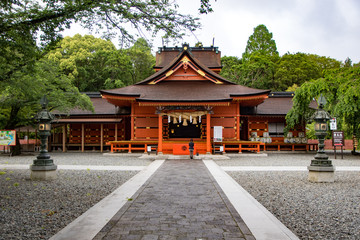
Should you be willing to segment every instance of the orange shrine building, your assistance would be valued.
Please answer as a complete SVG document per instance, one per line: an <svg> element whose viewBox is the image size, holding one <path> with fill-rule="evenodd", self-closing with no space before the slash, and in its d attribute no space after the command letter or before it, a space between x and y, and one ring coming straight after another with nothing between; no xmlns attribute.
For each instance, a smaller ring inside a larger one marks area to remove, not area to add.
<svg viewBox="0 0 360 240"><path fill-rule="evenodd" d="M83 150L98 149L102 151L107 148L113 152L138 152L157 151L157 153L181 155L188 154L188 140L193 139L195 143L194 153L205 154L220 152L235 152L240 153L244 151L257 152L265 150L308 150L315 147L307 144L304 126L300 126L284 136L285 116L292 105L293 93L272 93L268 90L254 89L236 84L220 76L221 67L221 54L217 47L190 47L185 43L182 47L163 47L158 50L156 57L155 73L146 79L134 85L116 89L100 91L101 95L97 93L88 93L94 105L95 113L77 110L73 110L68 117L63 117L54 124L58 130L54 132L51 141L51 146L60 148L64 151L79 148Z"/></svg>

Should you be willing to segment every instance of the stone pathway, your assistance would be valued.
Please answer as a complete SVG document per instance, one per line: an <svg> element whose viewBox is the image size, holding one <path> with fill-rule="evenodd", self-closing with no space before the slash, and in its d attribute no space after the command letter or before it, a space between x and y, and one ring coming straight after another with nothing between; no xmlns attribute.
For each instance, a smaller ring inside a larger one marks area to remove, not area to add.
<svg viewBox="0 0 360 240"><path fill-rule="evenodd" d="M96 236L94 239L206 239L255 239L249 229L231 204L207 169L202 161L196 160L168 160L159 169L120 210Z"/></svg>

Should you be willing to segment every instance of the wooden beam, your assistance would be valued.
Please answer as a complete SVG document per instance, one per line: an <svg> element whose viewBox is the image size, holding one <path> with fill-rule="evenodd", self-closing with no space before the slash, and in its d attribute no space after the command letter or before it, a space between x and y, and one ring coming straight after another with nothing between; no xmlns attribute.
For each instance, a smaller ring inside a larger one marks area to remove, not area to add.
<svg viewBox="0 0 360 240"><path fill-rule="evenodd" d="M104 132L104 126L103 125L105 124L101 123L101 130L100 139L101 137L100 142L100 152L103 152L103 146Z"/></svg>
<svg viewBox="0 0 360 240"><path fill-rule="evenodd" d="M162 149L163 137L163 122L162 117L159 113L158 118L158 153L162 153Z"/></svg>
<svg viewBox="0 0 360 240"><path fill-rule="evenodd" d="M85 128L84 124L81 124L81 151L84 152L85 142Z"/></svg>
<svg viewBox="0 0 360 240"><path fill-rule="evenodd" d="M115 123L115 141L119 140L118 139L118 125L119 124Z"/></svg>
<svg viewBox="0 0 360 240"><path fill-rule="evenodd" d="M211 117L209 113L207 113L206 116L206 131L207 135L206 140L206 144L207 154L210 154L211 152L211 130L210 119Z"/></svg>
<svg viewBox="0 0 360 240"><path fill-rule="evenodd" d="M66 128L67 124L64 124L62 127L62 144L63 152L66 152Z"/></svg>
<svg viewBox="0 0 360 240"><path fill-rule="evenodd" d="M134 106L135 106L134 102L131 102L131 140L134 140Z"/></svg>
<svg viewBox="0 0 360 240"><path fill-rule="evenodd" d="M240 104L238 100L236 104L237 105L236 108L236 132L237 140L240 140Z"/></svg>

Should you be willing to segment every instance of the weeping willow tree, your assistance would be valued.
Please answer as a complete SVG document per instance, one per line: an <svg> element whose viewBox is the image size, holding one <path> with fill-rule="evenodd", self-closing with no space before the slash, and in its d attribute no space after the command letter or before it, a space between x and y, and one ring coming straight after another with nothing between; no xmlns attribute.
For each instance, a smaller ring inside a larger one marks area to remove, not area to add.
<svg viewBox="0 0 360 240"><path fill-rule="evenodd" d="M314 110L308 107L313 99L323 94L328 102L325 108L332 116L337 118L338 126L339 130L344 131L347 136L353 136L353 154L356 154L358 138L360 135L360 66L345 66L337 69L327 70L323 76L325 77L310 81L305 83L295 91L295 95L293 99L293 107L286 116L287 128L289 129L300 123L311 121L311 116Z"/></svg>

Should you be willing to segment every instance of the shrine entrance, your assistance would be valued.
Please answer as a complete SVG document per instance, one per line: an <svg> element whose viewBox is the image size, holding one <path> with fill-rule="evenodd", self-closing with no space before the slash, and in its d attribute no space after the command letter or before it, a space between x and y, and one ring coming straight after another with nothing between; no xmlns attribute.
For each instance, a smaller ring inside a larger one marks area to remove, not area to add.
<svg viewBox="0 0 360 240"><path fill-rule="evenodd" d="M201 136L201 125L199 124L195 124L189 123L188 122L186 126L180 123L175 124L172 122L170 123L169 124L169 138L200 138Z"/></svg>

